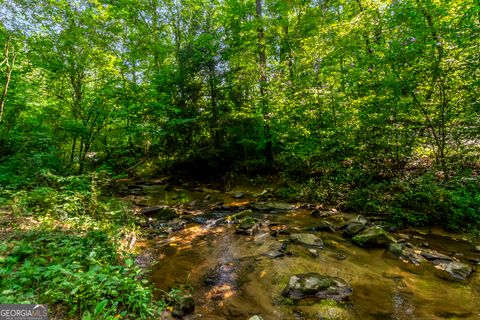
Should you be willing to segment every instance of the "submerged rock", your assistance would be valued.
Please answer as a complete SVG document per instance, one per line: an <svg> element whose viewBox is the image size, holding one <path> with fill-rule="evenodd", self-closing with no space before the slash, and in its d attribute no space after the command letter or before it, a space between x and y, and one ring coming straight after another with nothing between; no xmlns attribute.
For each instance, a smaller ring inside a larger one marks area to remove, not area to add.
<svg viewBox="0 0 480 320"><path fill-rule="evenodd" d="M160 220L171 220L177 217L177 212L172 208L165 206L155 206L151 207L144 208L139 212L142 214L146 216L153 217Z"/></svg>
<svg viewBox="0 0 480 320"><path fill-rule="evenodd" d="M388 252L397 257L408 263L409 262L415 265L420 265L420 264L428 261L440 265L438 269L444 269L444 265L445 265L453 261L453 258L444 254L438 252L434 250L426 248L416 247L409 243L390 243L388 248Z"/></svg>
<svg viewBox="0 0 480 320"><path fill-rule="evenodd" d="M286 255L286 251L288 244L289 243L285 242L277 249L273 249L270 251L264 254L264 255L273 259L285 256Z"/></svg>
<svg viewBox="0 0 480 320"><path fill-rule="evenodd" d="M305 274L298 274L291 277L288 284L282 292L282 295L291 299L298 300L310 297L321 299L328 299L337 301L346 300L352 294L353 290L351 286L341 278L326 276L315 273L307 273Z"/></svg>
<svg viewBox="0 0 480 320"><path fill-rule="evenodd" d="M387 247L390 243L394 243L397 241L391 235L382 228L378 226L374 226L369 228L356 235L351 239L356 244L362 247Z"/></svg>
<svg viewBox="0 0 480 320"><path fill-rule="evenodd" d="M189 220L190 221L197 224L201 224L203 225L208 223L209 221L209 219L208 218L204 216L199 215L197 216L192 216L188 218Z"/></svg>
<svg viewBox="0 0 480 320"><path fill-rule="evenodd" d="M316 209L311 212L311 216L318 218L327 217L332 215L336 213L336 209L335 211L322 211L318 209Z"/></svg>
<svg viewBox="0 0 480 320"><path fill-rule="evenodd" d="M316 227L315 225L315 230L318 231L335 232L336 230L336 226L333 224L327 221L321 221Z"/></svg>
<svg viewBox="0 0 480 320"><path fill-rule="evenodd" d="M167 222L163 222L155 224L156 223L152 224L152 225L157 232L162 233L170 233L181 230L185 229L187 222L181 219L177 218Z"/></svg>
<svg viewBox="0 0 480 320"><path fill-rule="evenodd" d="M355 217L346 222L344 227L343 234L346 237L352 237L360 232L366 228L367 222L368 222L366 218L360 215L359 215Z"/></svg>
<svg viewBox="0 0 480 320"><path fill-rule="evenodd" d="M274 250L267 252L265 255L270 258L274 259L279 258L285 256L285 252L281 250Z"/></svg>
<svg viewBox="0 0 480 320"><path fill-rule="evenodd" d="M344 260L348 257L345 254L341 253L336 253L335 255L334 253L334 258L341 261L342 260Z"/></svg>
<svg viewBox="0 0 480 320"><path fill-rule="evenodd" d="M304 233L296 233L290 235L290 239L295 243L303 245L317 247L319 248L323 248L323 241L319 238L312 234Z"/></svg>
<svg viewBox="0 0 480 320"><path fill-rule="evenodd" d="M398 274L386 272L383 272L382 275L384 278L392 280L399 281L403 279L403 276Z"/></svg>
<svg viewBox="0 0 480 320"><path fill-rule="evenodd" d="M464 263L452 261L437 260L433 261L433 262L437 271L438 269L437 275L442 278L447 280L456 281L466 281L472 272L472 267Z"/></svg>
<svg viewBox="0 0 480 320"><path fill-rule="evenodd" d="M435 315L445 319L459 319L471 317L474 314L470 311L453 311L450 310L446 311L437 311L434 313Z"/></svg>
<svg viewBox="0 0 480 320"><path fill-rule="evenodd" d="M227 217L227 220L232 221L238 221L243 219L247 217L249 217L253 215L253 211L249 209L247 210L243 210L234 214L231 215Z"/></svg>
<svg viewBox="0 0 480 320"><path fill-rule="evenodd" d="M406 247L404 243L391 243L390 245L389 243L388 251L393 254L393 255L398 257L402 256L404 251Z"/></svg>
<svg viewBox="0 0 480 320"><path fill-rule="evenodd" d="M425 259L430 260L439 260L452 261L454 260L450 257L444 254L442 254L434 250L428 249L421 249L421 254Z"/></svg>
<svg viewBox="0 0 480 320"><path fill-rule="evenodd" d="M251 203L249 206L253 209L262 211L275 210L284 210L286 211L295 209L296 208L292 205L287 203L277 202L259 202L255 203Z"/></svg>
<svg viewBox="0 0 480 320"><path fill-rule="evenodd" d="M319 257L319 255L318 250L314 249L308 249L308 252L314 257Z"/></svg>
<svg viewBox="0 0 480 320"><path fill-rule="evenodd" d="M342 304L342 303L331 300L323 300L323 301L315 305L316 313L311 315L311 319L332 319L338 320L342 319L343 320L352 319L351 312L346 308ZM305 315L310 318L310 314Z"/></svg>
<svg viewBox="0 0 480 320"><path fill-rule="evenodd" d="M390 243L388 247L388 252L394 256L400 258L403 262L407 263L411 263L417 266L427 261L422 255L421 250L414 248L407 247L405 243Z"/></svg>
<svg viewBox="0 0 480 320"><path fill-rule="evenodd" d="M215 265L212 269L208 270L202 282L207 286L211 287L218 286L222 286L226 284L232 287L236 286L236 276L238 269L239 265L238 265L240 261L237 260L229 262L222 262Z"/></svg>
<svg viewBox="0 0 480 320"><path fill-rule="evenodd" d="M288 230L288 226L287 225L275 224L271 224L267 226L269 227L268 228L272 237L277 237L280 235L288 235L292 233Z"/></svg>

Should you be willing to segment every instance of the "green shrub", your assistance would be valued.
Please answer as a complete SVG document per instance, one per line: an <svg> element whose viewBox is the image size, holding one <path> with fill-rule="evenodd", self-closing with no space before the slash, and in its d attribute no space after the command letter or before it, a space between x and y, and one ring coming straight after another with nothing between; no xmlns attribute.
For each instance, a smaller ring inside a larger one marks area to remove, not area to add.
<svg viewBox="0 0 480 320"><path fill-rule="evenodd" d="M293 201L299 196L299 192L292 187L290 186L284 186L286 187L281 187L275 190L275 196L282 199L286 201Z"/></svg>
<svg viewBox="0 0 480 320"><path fill-rule="evenodd" d="M141 319L152 318L154 311L152 300L152 289L137 278L141 275L141 270L134 266L132 259L127 259L124 265L118 264L119 258L116 250L116 246L104 232L92 231L83 236L54 231L31 231L18 235L7 244L0 247L0 303L45 303L58 306L62 306L67 310L69 318L74 318L96 314L101 307L101 313L104 318L108 315L119 315L123 317L134 319ZM102 305L97 305L103 301Z"/></svg>
<svg viewBox="0 0 480 320"><path fill-rule="evenodd" d="M434 176L427 174L411 181L405 188L405 192L398 192L394 194L394 199L391 204L392 220L399 224L418 225L423 225L440 224L447 228L455 231L466 230L478 227L480 220L480 185L478 181L474 179L466 179L461 177L457 177L447 181L437 181Z"/></svg>

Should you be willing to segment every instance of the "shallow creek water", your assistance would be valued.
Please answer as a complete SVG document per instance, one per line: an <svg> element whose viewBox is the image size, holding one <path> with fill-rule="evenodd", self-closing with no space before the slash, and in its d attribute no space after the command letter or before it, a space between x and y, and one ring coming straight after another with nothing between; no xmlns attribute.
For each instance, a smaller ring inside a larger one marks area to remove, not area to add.
<svg viewBox="0 0 480 320"><path fill-rule="evenodd" d="M183 319L247 319L254 315L261 315L265 320L276 319L443 319L480 319L480 275L475 271L464 284L447 281L436 276L432 266L416 267L386 255L384 249L364 249L356 246L342 237L340 233L309 231L323 219L310 216L311 211L298 209L283 212L255 211L254 216L262 222L258 231L254 236L235 234L235 224L219 223L222 213L201 224L190 222L185 229L139 244L140 258L147 256L154 262L151 267L151 279L157 288L165 291L186 283L194 287L195 311ZM312 272L343 278L353 287L354 292L349 301L342 305L327 303L305 303L294 305L280 296L291 275ZM188 191L179 188L170 190L157 186L146 186L141 196L130 197L132 201L145 205L166 204L190 204L191 214L200 216L209 209L207 203L219 202L233 207L247 204L249 200L237 200L229 194L199 190ZM404 230L399 233L408 234L411 242L426 245L444 254L462 253L458 259L474 265L474 261L480 257L473 249L472 245L440 230L427 233L416 230ZM288 251L293 254L272 259L268 254L280 248L289 235L271 236L267 225L273 224L285 225L292 231L312 233L324 240L325 248L318 251L317 257L301 246L289 244ZM349 218L344 214L338 214L339 219Z"/></svg>

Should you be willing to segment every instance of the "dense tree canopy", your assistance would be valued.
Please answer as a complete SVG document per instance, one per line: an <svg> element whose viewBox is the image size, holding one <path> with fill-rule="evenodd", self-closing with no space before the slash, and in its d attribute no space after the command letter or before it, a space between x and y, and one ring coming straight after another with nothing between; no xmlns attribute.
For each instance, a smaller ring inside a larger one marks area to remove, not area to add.
<svg viewBox="0 0 480 320"><path fill-rule="evenodd" d="M282 1L126 0L106 1L92 0L58 1L5 0L0 7L0 42L3 49L0 68L0 154L4 167L13 172L34 173L39 167L66 173L80 173L101 167L114 174L133 168L147 160L161 168L171 163L191 159L201 159L213 165L235 163L237 168L283 168L308 178L310 174L328 175L340 168L362 171L360 181L346 183L349 188L363 182L401 177L414 163L427 162L438 176L447 178L464 169L476 170L479 124L479 6L473 1L406 0L398 1L365 0L347 1Z"/></svg>
<svg viewBox="0 0 480 320"><path fill-rule="evenodd" d="M441 2L432 0L392 1L123 1L51 1L7 0L2 6L1 39L3 51L1 70L2 152L4 157L14 152L47 148L58 155L61 162L83 171L88 156L93 152L112 165L126 165L124 155L130 155L129 162L147 156L163 159L213 154L227 158L234 155L244 160L272 161L311 166L333 159L343 161L353 157L369 161L374 166L394 165L400 169L414 156L432 155L443 171L447 171L454 155L475 144L478 123L479 9L474 0Z"/></svg>

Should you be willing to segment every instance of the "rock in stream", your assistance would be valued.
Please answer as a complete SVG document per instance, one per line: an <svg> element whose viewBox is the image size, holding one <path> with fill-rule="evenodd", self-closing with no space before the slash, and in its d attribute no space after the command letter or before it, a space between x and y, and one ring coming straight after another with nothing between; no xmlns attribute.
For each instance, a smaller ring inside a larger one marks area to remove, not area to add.
<svg viewBox="0 0 480 320"><path fill-rule="evenodd" d="M389 243L394 243L397 241L391 235L382 228L378 226L374 226L369 228L368 228L353 237L352 240L354 243L362 247L388 247Z"/></svg>
<svg viewBox="0 0 480 320"><path fill-rule="evenodd" d="M441 278L452 281L457 281L461 282L466 281L472 272L472 267L464 263L454 261L435 260L433 263L438 271L437 274Z"/></svg>
<svg viewBox="0 0 480 320"><path fill-rule="evenodd" d="M290 239L291 239L293 243L295 243L307 246L314 247L323 248L323 241L319 238L312 234L304 233L295 233L290 235Z"/></svg>
<svg viewBox="0 0 480 320"><path fill-rule="evenodd" d="M368 222L366 218L360 215L351 219L345 223L345 226L343 231L343 235L346 237L352 237L359 233L366 228L367 222Z"/></svg>
<svg viewBox="0 0 480 320"><path fill-rule="evenodd" d="M236 228L236 232L237 234L250 235L250 236L257 232L259 225L258 220L251 217L246 217L240 221L240 223Z"/></svg>
<svg viewBox="0 0 480 320"><path fill-rule="evenodd" d="M142 214L148 217L152 217L161 220L171 220L177 217L177 213L174 209L167 206L154 206L152 207L148 207L144 208L139 212Z"/></svg>
<svg viewBox="0 0 480 320"><path fill-rule="evenodd" d="M305 298L316 298L321 300L328 299L338 301L347 300L349 296L353 293L353 289L347 282L340 278L336 277L327 276L315 273L308 273L304 274L298 274L291 277L288 284L282 292L282 295L293 300L299 300Z"/></svg>

